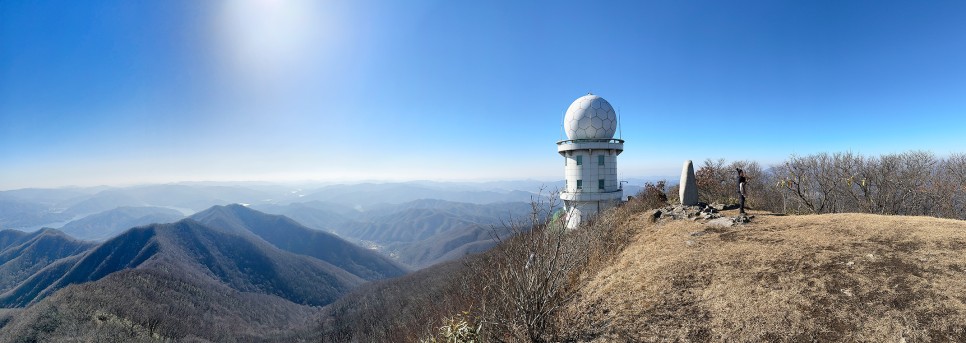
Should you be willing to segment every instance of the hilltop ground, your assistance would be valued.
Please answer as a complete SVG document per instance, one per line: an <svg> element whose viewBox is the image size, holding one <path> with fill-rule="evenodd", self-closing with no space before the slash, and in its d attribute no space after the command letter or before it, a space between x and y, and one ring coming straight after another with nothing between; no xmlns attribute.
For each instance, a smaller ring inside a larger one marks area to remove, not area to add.
<svg viewBox="0 0 966 343"><path fill-rule="evenodd" d="M786 216L757 213L751 223L719 229L688 220L649 222L649 213L639 213L629 222L637 232L633 242L607 267L589 276L590 281L581 288L576 300L567 305L565 320L580 340L599 342L620 341L857 341L880 342L966 341L966 221L931 218L853 214Z"/></svg>

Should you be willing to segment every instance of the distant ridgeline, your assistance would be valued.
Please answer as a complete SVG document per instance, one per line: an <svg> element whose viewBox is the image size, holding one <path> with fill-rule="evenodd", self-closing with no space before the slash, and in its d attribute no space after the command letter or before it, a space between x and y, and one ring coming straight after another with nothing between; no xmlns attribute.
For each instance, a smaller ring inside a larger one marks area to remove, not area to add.
<svg viewBox="0 0 966 343"><path fill-rule="evenodd" d="M317 307L328 304L365 282L404 275L412 268L373 250L355 245L330 232L307 227L288 217L263 213L246 205L215 206L183 219L181 212L160 207L122 206L70 221L63 229L93 237L110 237L102 242L78 240L60 230L47 228L28 232L13 230L0 230L0 306L10 309L0 309L0 342L66 339L81 331L81 337L203 337L210 340L257 340L281 337L304 339L302 330L280 328L301 327L311 333ZM368 203L364 211L344 205L316 200L286 205L258 205L264 210L289 214L359 242L370 243L417 267L459 258L495 246L494 236L509 234L499 223L525 214L530 206L525 202L463 203L440 200L416 200L398 204ZM152 219L175 221L167 224L144 224L115 234L118 225ZM207 330L201 330L196 323L206 323Z"/></svg>
<svg viewBox="0 0 966 343"><path fill-rule="evenodd" d="M153 224L132 229L101 244L75 240L57 230L47 229L27 234L11 230L3 230L3 249L1 262L17 262L19 269L4 264L2 269L16 271L17 278L5 277L0 303L6 307L29 305L68 285L96 281L120 270L157 269L191 275L193 279L221 282L238 290L273 294L300 304L321 305L330 302L349 289L365 281L397 276L407 273L405 267L383 256L345 241L332 234L307 228L283 216L265 214L240 205L214 207L172 224ZM20 280L16 285L8 280Z"/></svg>

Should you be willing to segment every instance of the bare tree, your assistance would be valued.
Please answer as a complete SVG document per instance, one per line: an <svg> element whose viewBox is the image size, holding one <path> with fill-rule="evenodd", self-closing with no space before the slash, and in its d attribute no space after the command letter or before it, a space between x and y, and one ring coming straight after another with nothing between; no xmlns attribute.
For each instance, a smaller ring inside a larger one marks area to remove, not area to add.
<svg viewBox="0 0 966 343"><path fill-rule="evenodd" d="M492 261L495 272L492 287L492 302L486 305L486 321L495 329L491 338L497 341L520 341L543 342L552 340L557 329L554 325L556 312L573 297L577 289L574 284L575 276L586 262L586 250L576 245L575 235L569 235L564 226L567 220L566 216L553 216L558 207L557 193L552 193L545 200L541 197L531 202L532 209L528 219L504 222L504 227L512 233L512 237L502 241Z"/></svg>
<svg viewBox="0 0 966 343"><path fill-rule="evenodd" d="M731 173L732 169L725 167L725 160L721 159L715 160L707 159L695 173L695 177L699 195L699 200L708 203L734 203L736 198L734 180Z"/></svg>
<svg viewBox="0 0 966 343"><path fill-rule="evenodd" d="M948 181L951 189L951 195L948 200L950 208L950 217L960 219L966 219L966 153L960 153L958 154L953 154L944 161L942 171L947 176L943 179Z"/></svg>
<svg viewBox="0 0 966 343"><path fill-rule="evenodd" d="M963 193L962 182L966 160L962 155L953 155L943 161L930 152L920 151L911 151L900 154L890 154L868 158L848 152L829 155L825 153L806 156L793 156L774 169L775 183L782 192L791 196L793 207L784 206L784 212L828 213L847 212L859 212L900 215L925 215L957 218L962 216Z"/></svg>

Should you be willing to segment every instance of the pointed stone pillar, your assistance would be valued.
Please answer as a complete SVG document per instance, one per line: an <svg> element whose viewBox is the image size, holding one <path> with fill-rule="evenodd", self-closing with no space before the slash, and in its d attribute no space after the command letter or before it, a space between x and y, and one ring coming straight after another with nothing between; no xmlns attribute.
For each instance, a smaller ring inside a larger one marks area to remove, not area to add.
<svg viewBox="0 0 966 343"><path fill-rule="evenodd" d="M698 194L694 169L691 160L687 160L684 164L681 175L679 187L679 198L682 205L690 206L697 205L698 201Z"/></svg>

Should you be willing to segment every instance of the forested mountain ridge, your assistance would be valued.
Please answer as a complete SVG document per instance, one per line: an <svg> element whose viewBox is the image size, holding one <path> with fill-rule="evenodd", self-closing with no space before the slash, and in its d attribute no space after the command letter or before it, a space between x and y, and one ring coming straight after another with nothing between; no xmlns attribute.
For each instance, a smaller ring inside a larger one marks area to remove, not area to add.
<svg viewBox="0 0 966 343"><path fill-rule="evenodd" d="M366 280L374 280L403 275L407 272L407 268L376 252L357 246L330 233L308 228L284 216L266 214L241 205L234 204L225 206L215 206L190 217L211 227L234 232L251 233L281 249L289 252L313 257L332 264Z"/></svg>
<svg viewBox="0 0 966 343"><path fill-rule="evenodd" d="M60 259L82 253L96 246L95 242L80 241L72 238L57 229L44 229L29 233L12 230L6 230L0 231L0 294L14 287L42 269Z"/></svg>
<svg viewBox="0 0 966 343"><path fill-rule="evenodd" d="M173 268L135 268L113 273L97 281L69 286L28 308L11 310L7 313L0 312L0 342L53 342L58 341L135 342L179 341L196 342L284 342L312 340L307 328L312 326L318 308L299 304L277 296L256 292L242 292L212 278L190 273L183 273Z"/></svg>
<svg viewBox="0 0 966 343"><path fill-rule="evenodd" d="M284 216L261 213L246 205L235 204L212 207L174 223L137 226L101 243L77 241L54 229L31 232L0 231L0 252L50 236L83 243L83 247L46 259L0 292L0 306L14 309L0 309L0 341L54 341L79 338L101 341L121 340L130 341L162 339L216 341L266 341L319 340L317 307L327 305L364 282L405 275L409 268L371 249L361 248L329 232L312 229ZM421 199L401 204L373 204L366 212L331 203L312 202L291 204L290 209L323 207L313 215L338 214L334 220L380 226L395 221L408 223L385 226L396 233L385 236L409 245L406 253L429 262L449 253L447 260L486 249L496 243L490 233L492 225L527 207L525 203L472 204L440 200ZM121 208L104 212L116 214L130 209Z"/></svg>
<svg viewBox="0 0 966 343"><path fill-rule="evenodd" d="M510 219L525 216L530 209L530 204L523 202L508 202L479 204L432 199L421 199L399 204L383 204L373 205L354 220L345 220L340 224L325 229L355 241L376 245L383 253L393 256L396 260L416 268L420 268L458 258L467 254L485 250L495 245L494 235L505 235L505 229L502 224Z"/></svg>
<svg viewBox="0 0 966 343"><path fill-rule="evenodd" d="M126 269L151 268L169 268L188 274L214 278L236 290L273 294L297 303L320 305L330 302L349 289L363 282L363 280L324 261L283 251L259 239L210 228L191 219L186 219L172 224L156 224L132 229L90 250L71 264L70 261L55 263L32 276L18 286L0 296L0 304L7 306L24 306L37 301L68 285L96 281L112 273Z"/></svg>
<svg viewBox="0 0 966 343"><path fill-rule="evenodd" d="M240 205L215 207L174 223L135 227L103 243L83 242L87 250L51 262L0 296L3 307L28 307L0 314L0 343L11 336L19 340L58 340L74 337L109 340L160 337L179 339L199 338L216 341L305 339L311 336L314 307L326 305L365 281L405 274L406 268L372 251L355 246L331 234L307 228L283 216L265 214ZM0 244L9 251L45 236L69 238L55 229L31 233L0 231ZM322 259L329 259L341 265L336 266Z"/></svg>

